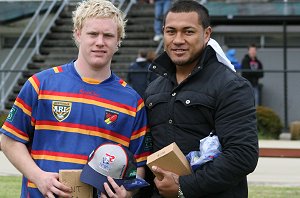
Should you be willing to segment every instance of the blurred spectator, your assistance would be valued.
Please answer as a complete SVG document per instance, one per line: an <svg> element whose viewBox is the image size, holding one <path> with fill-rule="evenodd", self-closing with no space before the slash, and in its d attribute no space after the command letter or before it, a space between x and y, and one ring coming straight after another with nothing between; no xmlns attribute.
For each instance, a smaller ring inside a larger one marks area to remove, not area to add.
<svg viewBox="0 0 300 198"><path fill-rule="evenodd" d="M153 40L157 42L161 40L162 38L162 25L164 16L171 6L172 2L172 0L151 0L148 2L153 3L154 3L155 9L154 29L154 31L155 35L153 39Z"/></svg>
<svg viewBox="0 0 300 198"><path fill-rule="evenodd" d="M251 44L248 48L248 54L246 54L242 61L242 69L247 71L242 71L242 76L248 80L252 85L254 90L256 106L261 104L260 97L261 99L261 90L259 82L259 79L263 77L264 75L263 70L263 66L261 62L257 57L257 49L255 44Z"/></svg>
<svg viewBox="0 0 300 198"><path fill-rule="evenodd" d="M156 52L152 50L151 50L147 52L147 58L146 58L148 62L152 63L153 61L156 57Z"/></svg>
<svg viewBox="0 0 300 198"><path fill-rule="evenodd" d="M130 65L128 74L127 79L128 83L133 87L131 88L135 89L143 98L144 92L150 82L156 78L156 74L155 74L148 70L148 68L150 64L155 57L155 52L149 51L148 53L147 50L142 49L138 51L138 56L135 62L134 62Z"/></svg>
<svg viewBox="0 0 300 198"><path fill-rule="evenodd" d="M232 65L234 65L234 67L237 71L241 69L241 65L235 56L236 54L236 50L234 49L229 49L226 53L227 58L231 61Z"/></svg>
<svg viewBox="0 0 300 198"><path fill-rule="evenodd" d="M139 0L136 2L140 4L147 3L147 4L151 2L148 0Z"/></svg>

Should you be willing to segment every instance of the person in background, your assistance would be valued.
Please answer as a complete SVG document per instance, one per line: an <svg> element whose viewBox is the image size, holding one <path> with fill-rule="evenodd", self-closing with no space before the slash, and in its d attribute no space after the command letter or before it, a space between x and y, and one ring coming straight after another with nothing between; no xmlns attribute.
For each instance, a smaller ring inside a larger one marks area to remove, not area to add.
<svg viewBox="0 0 300 198"><path fill-rule="evenodd" d="M255 97L255 103L256 105L260 105L261 103L260 99L261 97L259 79L263 78L264 74L263 69L263 65L261 61L257 58L257 48L255 44L252 44L248 46L248 52L244 57L242 61L242 70L246 70L247 71L242 71L242 76L248 80L251 84L252 85Z"/></svg>
<svg viewBox="0 0 300 198"><path fill-rule="evenodd" d="M161 40L163 36L162 35L162 25L164 16L170 7L172 3L172 0L149 0L150 4L153 4L154 2L154 9L155 13L154 24L154 31L155 35L153 39L153 40L157 42Z"/></svg>
<svg viewBox="0 0 300 198"><path fill-rule="evenodd" d="M229 49L228 51L227 49L226 56L234 66L234 67L236 70L240 70L241 69L241 65L235 56L236 54L236 50L234 49Z"/></svg>
<svg viewBox="0 0 300 198"><path fill-rule="evenodd" d="M62 169L82 169L87 162L89 154L99 145L106 142L113 142L127 147L135 156L137 163L137 174L143 178L146 158L151 153L151 138L147 132L147 118L143 100L133 89L111 71L111 59L120 46L121 42L125 35L125 28L126 22L122 12L109 1L105 0L88 0L80 2L73 14L73 36L78 49L78 56L76 60L38 73L29 78L20 92L1 130L2 134L1 146L4 153L10 161L23 175L21 198L32 197L36 198L43 197L51 198L58 197L72 197L71 193L72 189L58 180L58 172ZM109 178L112 189L104 182L104 187L109 197L131 197L134 192L128 191L122 186L118 186L115 181ZM100 197L106 197L102 192Z"/></svg>
<svg viewBox="0 0 300 198"><path fill-rule="evenodd" d="M153 50L149 50L147 54L147 57L146 58L148 62L152 63L153 61L157 56L156 52Z"/></svg>
<svg viewBox="0 0 300 198"><path fill-rule="evenodd" d="M189 175L181 176L156 166L151 167L152 171L164 177L154 179L153 197L182 197L191 198L195 197L232 198L248 198L247 175L255 170L258 159L258 138L257 134L255 101L251 85L248 81L237 74L219 45L214 39L210 38L212 30L210 23L208 10L196 1L188 0L180 0L175 2L165 16L163 30L164 52L155 59L149 69L160 76L151 82L146 90L144 99L147 109L150 131L153 138L153 151L155 152L174 142L178 145L182 152L186 155L190 152L199 150L200 140L206 137L212 132L217 135L221 145L222 151L217 158L204 164Z"/></svg>
<svg viewBox="0 0 300 198"><path fill-rule="evenodd" d="M150 82L156 78L156 75L152 72L148 70L149 66L152 62L153 56L152 51L149 51L142 49L138 51L138 56L135 62L131 64L129 68L129 72L127 76L127 80L130 85L142 96L144 95L144 92Z"/></svg>

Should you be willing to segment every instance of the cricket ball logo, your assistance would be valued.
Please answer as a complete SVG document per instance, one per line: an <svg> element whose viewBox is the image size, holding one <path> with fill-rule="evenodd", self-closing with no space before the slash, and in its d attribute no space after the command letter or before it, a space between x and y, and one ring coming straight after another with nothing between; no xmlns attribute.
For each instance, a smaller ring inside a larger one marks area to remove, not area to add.
<svg viewBox="0 0 300 198"><path fill-rule="evenodd" d="M111 124L116 122L118 118L118 113L116 112L111 111L107 110L105 112L105 116L104 120L106 124Z"/></svg>

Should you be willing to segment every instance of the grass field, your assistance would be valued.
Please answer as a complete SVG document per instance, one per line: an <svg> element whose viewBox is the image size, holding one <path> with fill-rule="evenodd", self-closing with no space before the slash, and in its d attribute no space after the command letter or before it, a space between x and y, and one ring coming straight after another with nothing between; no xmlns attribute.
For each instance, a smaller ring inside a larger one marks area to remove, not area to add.
<svg viewBox="0 0 300 198"><path fill-rule="evenodd" d="M250 185L249 188L249 198L299 198L300 196L300 187L294 187L262 186L258 186ZM16 198L20 197L21 179L21 177L11 176L0 176L0 198Z"/></svg>
<svg viewBox="0 0 300 198"><path fill-rule="evenodd" d="M21 181L21 177L11 176L0 176L0 198L15 198L20 197Z"/></svg>
<svg viewBox="0 0 300 198"><path fill-rule="evenodd" d="M299 198L300 196L300 187L291 187L265 186L256 186L250 185L249 188L249 198Z"/></svg>

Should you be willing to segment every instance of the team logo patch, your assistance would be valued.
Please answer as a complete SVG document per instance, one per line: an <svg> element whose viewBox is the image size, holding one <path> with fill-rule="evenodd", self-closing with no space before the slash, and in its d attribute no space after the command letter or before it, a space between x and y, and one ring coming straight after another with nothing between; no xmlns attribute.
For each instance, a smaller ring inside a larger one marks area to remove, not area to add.
<svg viewBox="0 0 300 198"><path fill-rule="evenodd" d="M13 107L12 108L9 113L7 117L7 121L12 122L14 118L17 111L17 108Z"/></svg>
<svg viewBox="0 0 300 198"><path fill-rule="evenodd" d="M55 118L60 122L64 120L70 115L72 104L71 102L61 101L52 101L52 112Z"/></svg>
<svg viewBox="0 0 300 198"><path fill-rule="evenodd" d="M105 156L103 156L102 162L101 160L99 165L100 167L101 168L108 172L111 168L111 165L114 161L116 157L115 156L108 153L106 153Z"/></svg>
<svg viewBox="0 0 300 198"><path fill-rule="evenodd" d="M131 170L130 174L129 172L129 177L134 177L135 179L137 172L136 170Z"/></svg>
<svg viewBox="0 0 300 198"><path fill-rule="evenodd" d="M118 113L116 112L111 111L107 110L105 112L105 117L104 119L105 123L110 124L115 123L117 121L118 117Z"/></svg>

